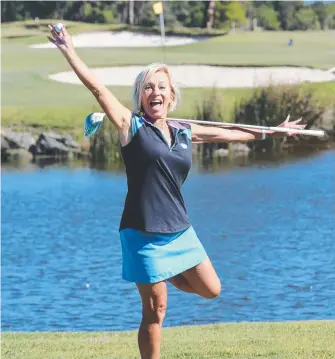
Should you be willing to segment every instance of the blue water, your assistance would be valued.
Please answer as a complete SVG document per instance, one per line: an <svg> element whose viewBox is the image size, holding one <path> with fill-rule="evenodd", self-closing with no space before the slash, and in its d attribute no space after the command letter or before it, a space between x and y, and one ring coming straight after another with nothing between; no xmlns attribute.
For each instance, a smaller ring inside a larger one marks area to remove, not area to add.
<svg viewBox="0 0 335 359"><path fill-rule="evenodd" d="M334 174L335 150L285 161L264 161L236 166L194 166L183 191L191 220L222 281L223 290L220 297L210 301L196 296L178 291L169 284L168 309L164 326L240 321L267 321L325 319L335 318L335 178ZM33 168L24 171L2 169L2 326L4 331L58 331L125 330L137 328L141 317L141 303L135 285L121 280L121 251L118 234L118 226L126 192L126 180L123 172L101 171L89 168L60 167Z"/></svg>

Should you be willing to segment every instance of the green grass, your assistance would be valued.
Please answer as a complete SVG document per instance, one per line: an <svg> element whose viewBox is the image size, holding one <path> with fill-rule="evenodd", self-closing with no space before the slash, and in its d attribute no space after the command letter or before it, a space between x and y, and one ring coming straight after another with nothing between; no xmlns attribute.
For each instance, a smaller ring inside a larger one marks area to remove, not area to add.
<svg viewBox="0 0 335 359"><path fill-rule="evenodd" d="M33 91L28 87L21 89L21 95L18 99L14 90L11 94L10 90L2 94L3 98L8 98L7 103L9 106L2 107L2 125L6 127L15 127L17 130L32 127L39 133L43 130L53 130L63 133L69 133L76 139L81 140L83 136L83 122L88 113L100 110L94 98L83 86L71 85L47 82L44 84L37 78ZM203 98L211 93L212 89L187 89L182 90L182 101L180 106L175 112L171 113L171 117L182 118L194 118L196 114L196 106ZM226 122L231 122L235 104L244 99L250 98L253 93L253 89L216 89L217 93L222 99L222 109ZM311 91L315 92L314 101L324 105L328 105L335 102L335 83L325 83L303 84L300 92L305 93ZM127 87L110 87L114 94L127 106L131 108L131 88ZM39 95L40 106L34 103L36 92L40 92Z"/></svg>
<svg viewBox="0 0 335 359"><path fill-rule="evenodd" d="M235 323L169 328L163 328L162 359L217 359L221 358L240 359L256 358L263 359L326 359L335 358L335 321L303 321L299 322L257 323ZM50 359L122 359L139 358L137 346L137 331L128 332L97 332L75 333L71 332L53 333L3 333L2 344L2 357L8 359L34 359L39 358Z"/></svg>
<svg viewBox="0 0 335 359"><path fill-rule="evenodd" d="M51 21L42 21L43 25L38 29L26 28L28 22L21 22L2 24L2 52L1 56L2 66L2 122L3 126L46 128L75 133L80 137L82 133L83 118L94 109L98 109L94 98L83 86L59 83L48 79L49 74L70 70L69 66L57 49L33 49L28 47L29 44L46 42L47 29L46 24ZM327 69L334 66L334 32L323 32L283 32L241 33L216 37L193 44L166 48L165 58L160 48L138 48L78 49L78 53L90 67L125 65L146 65L152 62L163 61L169 64L201 64L241 66L266 66L285 65L314 67ZM183 89L182 106L172 115L176 117L194 117L197 104L210 89ZM252 89L221 89L217 91L223 97L223 110L226 120L230 121L234 104L242 99L252 95ZM330 83L306 84L301 87L304 91L313 88L316 92L316 99L325 104L331 104L335 98L335 82ZM72 34L84 31L120 28L120 25L69 23ZM130 106L131 87L109 87L125 105ZM294 39L294 47L287 47L288 38Z"/></svg>
<svg viewBox="0 0 335 359"><path fill-rule="evenodd" d="M239 33L216 37L196 43L180 46L166 47L165 59L161 48L123 48L77 49L89 65L94 66L128 65L135 64L145 64L157 61L165 61L171 64L185 63L190 64L203 64L241 66L271 66L280 65L305 66L328 69L334 66L334 41L335 31L323 32L271 32L255 33L251 32ZM58 51L54 49L33 49L26 47L33 43L47 42L46 35L48 34L45 30L45 35L14 39L2 39L2 66L4 70L19 69L23 70L40 65L44 68L50 68L54 66L68 68L61 55L54 55ZM294 41L294 46L290 47L286 44L291 37ZM101 29L101 25L91 25L90 30ZM20 53L25 56L15 56Z"/></svg>

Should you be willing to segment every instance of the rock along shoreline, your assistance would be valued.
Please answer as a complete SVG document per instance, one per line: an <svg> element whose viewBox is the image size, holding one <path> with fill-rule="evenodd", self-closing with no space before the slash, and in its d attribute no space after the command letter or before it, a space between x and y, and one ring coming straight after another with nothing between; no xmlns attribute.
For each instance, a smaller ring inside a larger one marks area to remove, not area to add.
<svg viewBox="0 0 335 359"><path fill-rule="evenodd" d="M16 132L11 129L1 129L1 163L7 163L16 162L16 161L29 163L34 161L39 158L47 158L55 161L59 161L76 159L91 160L91 156L89 140L84 143L78 143L71 136L49 131L43 131L36 136L33 135L33 131ZM204 158L219 158L231 156L247 156L251 153L256 152L271 152L283 150L288 150L296 148L303 149L322 149L333 148L335 144L335 133L327 128L325 138L296 138L295 141L288 141L287 138L282 139L279 146L270 138L264 141L254 141L247 143L226 143L212 144L194 145L193 150L193 155Z"/></svg>

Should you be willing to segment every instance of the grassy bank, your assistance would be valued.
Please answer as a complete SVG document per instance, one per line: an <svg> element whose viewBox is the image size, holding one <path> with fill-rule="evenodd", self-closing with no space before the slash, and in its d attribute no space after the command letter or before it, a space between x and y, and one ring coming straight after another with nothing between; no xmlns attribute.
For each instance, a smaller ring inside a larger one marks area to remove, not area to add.
<svg viewBox="0 0 335 359"><path fill-rule="evenodd" d="M182 358L197 359L202 358L213 359L226 358L243 359L252 358L273 359L277 358L284 359L326 359L335 358L335 321L303 321L299 322L257 323L237 323L169 328L163 328L162 359L173 359ZM3 333L2 353L3 358L20 359L34 359L38 358L49 359L127 359L139 357L137 346L137 331L129 332L97 332L75 333L70 332L54 333Z"/></svg>
<svg viewBox="0 0 335 359"><path fill-rule="evenodd" d="M29 90L29 87L20 90L26 94L19 98L15 96L14 87L12 93L9 91L2 94L3 98L7 98L7 104L9 105L2 108L2 126L13 126L18 130L30 127L40 133L41 130L52 129L59 132L65 133L69 133L79 139L83 137L83 122L88 113L99 110L94 98L83 86L49 83L43 83L44 81L38 78L34 79L35 84L34 88L40 93L39 97L40 105L37 105L34 91ZM189 89L187 88L182 90L182 101L180 106L175 112L171 113L171 117L188 118L195 118L197 105L201 103L201 100L211 93L212 89ZM216 93L222 100L222 108L224 119L228 122L232 121L234 106L243 99L250 98L253 93L253 89L217 89ZM324 105L328 105L335 102L335 82L304 84L300 86L302 94L312 91L315 93L314 101ZM110 87L114 94L125 104L131 107L131 87Z"/></svg>

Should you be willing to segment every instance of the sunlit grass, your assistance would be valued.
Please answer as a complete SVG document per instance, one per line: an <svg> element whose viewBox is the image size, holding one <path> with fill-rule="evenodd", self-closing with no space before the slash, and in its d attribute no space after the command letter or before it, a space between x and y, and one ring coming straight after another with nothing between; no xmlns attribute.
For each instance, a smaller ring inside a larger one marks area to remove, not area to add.
<svg viewBox="0 0 335 359"><path fill-rule="evenodd" d="M221 359L225 358L238 359L258 358L267 359L330 359L335 357L335 321L302 321L300 322L257 323L238 323L168 328L163 329L162 359L179 359L183 358L196 359ZM75 333L71 332L51 333L40 332L28 333L3 333L2 344L2 357L8 359L34 359L38 358L49 359L124 359L139 358L137 343L137 331L128 332L97 332Z"/></svg>

